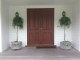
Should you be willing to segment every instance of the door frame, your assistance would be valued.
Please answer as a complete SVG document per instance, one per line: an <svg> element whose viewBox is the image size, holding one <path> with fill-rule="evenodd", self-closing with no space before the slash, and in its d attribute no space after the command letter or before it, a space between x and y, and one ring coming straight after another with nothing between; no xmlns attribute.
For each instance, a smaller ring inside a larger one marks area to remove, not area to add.
<svg viewBox="0 0 80 60"><path fill-rule="evenodd" d="M54 8L27 8L27 17L29 16L29 9L53 9L53 12L54 12ZM28 44L28 38L29 40L28 31L29 31L28 22L29 18L27 18L27 44ZM52 34L53 37L53 45L50 46L57 46L55 45L54 44L54 23L53 25L53 29L52 27L53 31L52 30L53 36ZM35 47L35 45L33 46L25 46L28 47ZM53 24L54 22L54 15L53 17ZM48 45L47 44L47 46L48 46ZM53 13L53 14L54 14L54 13Z"/></svg>

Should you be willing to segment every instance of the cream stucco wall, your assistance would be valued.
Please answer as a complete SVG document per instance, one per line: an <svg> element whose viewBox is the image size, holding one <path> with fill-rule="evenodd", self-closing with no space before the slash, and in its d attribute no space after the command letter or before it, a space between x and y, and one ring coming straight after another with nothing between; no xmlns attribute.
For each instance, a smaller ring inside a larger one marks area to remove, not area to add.
<svg viewBox="0 0 80 60"><path fill-rule="evenodd" d="M15 16L15 12L17 12L17 10L20 14L20 15L24 20L24 26L23 30L19 30L19 41L22 41L23 42L23 46L27 45L27 8L54 8L54 13L55 11L54 16L54 39L55 43L54 41L55 45L59 46L61 40L62 42L64 39L64 35L63 28L59 27L59 22L58 22L62 15L62 11L66 11L66 15L71 18L72 21L72 6L63 5L65 6L61 5L58 6L57 4L56 6L52 5L37 5L39 6L35 5L37 6L10 6L9 9L9 42L17 40L16 39L16 28L15 30L12 26L13 17ZM71 30L72 25L69 29L66 29L66 40L72 41L72 28Z"/></svg>

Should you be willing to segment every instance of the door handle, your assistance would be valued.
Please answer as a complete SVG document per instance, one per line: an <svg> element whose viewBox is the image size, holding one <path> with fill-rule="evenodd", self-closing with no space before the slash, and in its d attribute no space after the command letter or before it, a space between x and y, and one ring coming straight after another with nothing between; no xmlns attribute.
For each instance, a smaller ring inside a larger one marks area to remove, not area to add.
<svg viewBox="0 0 80 60"><path fill-rule="evenodd" d="M42 28L42 21L40 21L39 24L39 28Z"/></svg>

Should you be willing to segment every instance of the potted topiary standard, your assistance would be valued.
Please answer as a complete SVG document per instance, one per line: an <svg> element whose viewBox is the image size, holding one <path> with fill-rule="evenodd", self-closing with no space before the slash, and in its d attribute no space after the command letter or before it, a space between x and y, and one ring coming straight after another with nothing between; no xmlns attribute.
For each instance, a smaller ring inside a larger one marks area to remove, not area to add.
<svg viewBox="0 0 80 60"><path fill-rule="evenodd" d="M60 20L59 20L61 28L62 27L64 27L64 41L60 42L60 47L63 49L71 49L72 45L73 44L69 41L66 41L65 38L65 29L66 27L69 28L71 23L71 21L69 17L66 17L65 11L63 11L62 14L62 16Z"/></svg>
<svg viewBox="0 0 80 60"><path fill-rule="evenodd" d="M23 19L20 17L18 12L16 12L15 17L14 17L12 26L15 28L16 26L17 30L17 37L16 41L12 41L11 44L11 48L14 49L18 49L22 48L22 42L20 41L18 41L18 29L23 29Z"/></svg>

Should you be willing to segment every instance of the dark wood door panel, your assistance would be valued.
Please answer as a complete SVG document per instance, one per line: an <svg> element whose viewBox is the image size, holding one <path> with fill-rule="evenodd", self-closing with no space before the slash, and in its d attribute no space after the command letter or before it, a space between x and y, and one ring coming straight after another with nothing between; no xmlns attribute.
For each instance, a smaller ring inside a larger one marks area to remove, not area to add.
<svg viewBox="0 0 80 60"><path fill-rule="evenodd" d="M42 29L45 30L52 30L52 24L54 24L53 20L52 22L53 18L52 20L53 15L52 17L48 11L46 15L45 12L43 13L41 13L41 15L40 19L42 23ZM51 12L51 14L52 14L52 13Z"/></svg>
<svg viewBox="0 0 80 60"><path fill-rule="evenodd" d="M50 32L41 32L41 37L40 44L53 44L52 35L52 33Z"/></svg>
<svg viewBox="0 0 80 60"><path fill-rule="evenodd" d="M39 15L33 12L30 12L29 17L29 26L30 30L40 29L39 28L39 19L40 19Z"/></svg>
<svg viewBox="0 0 80 60"><path fill-rule="evenodd" d="M39 32L29 32L29 36L28 45L35 45L39 43Z"/></svg>

